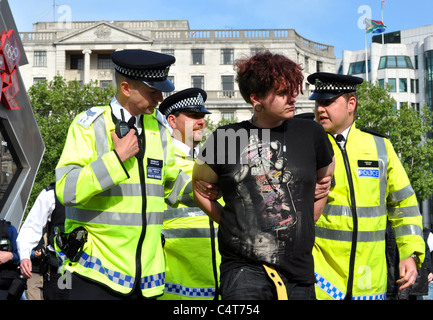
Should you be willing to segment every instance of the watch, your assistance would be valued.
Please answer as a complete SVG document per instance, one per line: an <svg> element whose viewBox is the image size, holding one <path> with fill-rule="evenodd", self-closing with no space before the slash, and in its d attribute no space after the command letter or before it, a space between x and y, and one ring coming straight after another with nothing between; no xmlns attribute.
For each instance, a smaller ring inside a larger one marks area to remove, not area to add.
<svg viewBox="0 0 433 320"><path fill-rule="evenodd" d="M417 265L420 261L419 257L415 254L415 253L411 255L411 259L412 257Z"/></svg>

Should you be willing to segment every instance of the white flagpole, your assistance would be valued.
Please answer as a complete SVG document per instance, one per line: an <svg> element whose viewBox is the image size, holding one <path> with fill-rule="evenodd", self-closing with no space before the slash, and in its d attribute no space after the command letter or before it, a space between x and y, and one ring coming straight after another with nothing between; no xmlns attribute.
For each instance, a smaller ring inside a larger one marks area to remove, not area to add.
<svg viewBox="0 0 433 320"><path fill-rule="evenodd" d="M383 3L381 0L381 15L382 23L384 23L383 14ZM382 44L384 44L384 32L382 32Z"/></svg>
<svg viewBox="0 0 433 320"><path fill-rule="evenodd" d="M365 65L366 75L366 79L367 83L369 81L368 68L368 58L367 41L367 31L365 26L364 30L365 36Z"/></svg>

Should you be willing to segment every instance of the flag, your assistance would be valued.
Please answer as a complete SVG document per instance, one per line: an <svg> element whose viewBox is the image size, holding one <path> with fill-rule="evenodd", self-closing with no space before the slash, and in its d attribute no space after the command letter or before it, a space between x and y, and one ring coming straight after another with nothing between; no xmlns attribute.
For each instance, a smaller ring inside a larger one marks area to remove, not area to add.
<svg viewBox="0 0 433 320"><path fill-rule="evenodd" d="M366 33L370 33L379 34L385 32L386 26L382 23L384 22L368 19L369 18L365 18L365 23Z"/></svg>
<svg viewBox="0 0 433 320"><path fill-rule="evenodd" d="M381 3L382 5L386 4L386 1L382 0Z"/></svg>

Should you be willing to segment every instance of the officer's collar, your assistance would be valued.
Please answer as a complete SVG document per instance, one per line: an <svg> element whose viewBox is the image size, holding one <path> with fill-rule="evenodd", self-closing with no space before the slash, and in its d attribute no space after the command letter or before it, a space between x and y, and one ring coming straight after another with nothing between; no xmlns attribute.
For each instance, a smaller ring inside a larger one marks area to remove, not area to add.
<svg viewBox="0 0 433 320"><path fill-rule="evenodd" d="M185 154L190 155L192 147L191 149L190 147L179 140L176 139L172 137L172 141L175 146ZM197 156L200 146L200 144L197 144L194 148L194 152Z"/></svg>
<svg viewBox="0 0 433 320"><path fill-rule="evenodd" d="M129 120L132 116L127 109L122 106L118 101L116 97L114 96L110 103L110 104L114 117L119 120L124 120L122 121L128 122ZM140 117L136 117L136 127L139 128L141 127L141 122L139 121ZM122 110L123 110L124 119L122 119L121 109Z"/></svg>
<svg viewBox="0 0 433 320"><path fill-rule="evenodd" d="M341 134L342 136L343 134L344 139L347 140L347 137L352 125L350 126L344 130ZM337 134L332 135L334 136L335 139L337 135Z"/></svg>

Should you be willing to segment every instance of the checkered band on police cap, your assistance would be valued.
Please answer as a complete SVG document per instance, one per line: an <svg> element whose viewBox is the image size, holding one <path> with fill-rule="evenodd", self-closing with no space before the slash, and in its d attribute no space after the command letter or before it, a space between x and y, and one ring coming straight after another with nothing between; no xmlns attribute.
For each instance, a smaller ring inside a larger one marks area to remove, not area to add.
<svg viewBox="0 0 433 320"><path fill-rule="evenodd" d="M189 97L179 101L176 103L167 108L164 113L167 114L171 114L173 111L180 110L187 108L190 106L203 106L204 104L204 100L200 92L199 94L198 92L197 96L193 97Z"/></svg>
<svg viewBox="0 0 433 320"><path fill-rule="evenodd" d="M116 71L130 78L138 80L138 79L142 80L153 81L162 81L167 79L170 67L171 66L167 66L161 69L143 69L145 70L135 69L129 68L114 64L114 67Z"/></svg>
<svg viewBox="0 0 433 320"><path fill-rule="evenodd" d="M163 101L159 107L160 112L166 116L174 112L183 110L187 110L193 112L197 112L210 113L204 106L207 96L206 92L199 88L189 88L178 92L168 97Z"/></svg>
<svg viewBox="0 0 433 320"><path fill-rule="evenodd" d="M328 92L332 91L341 92L347 92L356 91L357 85L355 84L351 84L335 82L321 82L321 81L317 79L315 83L315 87L314 91L319 92Z"/></svg>
<svg viewBox="0 0 433 320"><path fill-rule="evenodd" d="M363 82L363 78L347 75L336 74L323 72L318 72L308 76L307 79L309 83L315 85L313 93L309 98L311 100L330 99L338 96L345 93L355 92L357 90L357 86Z"/></svg>

